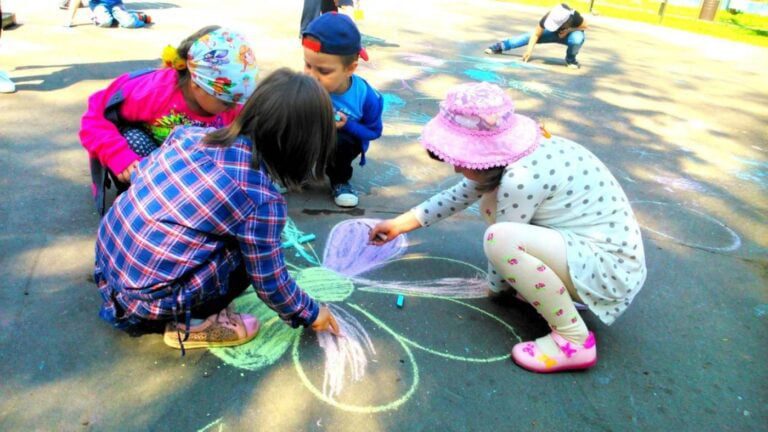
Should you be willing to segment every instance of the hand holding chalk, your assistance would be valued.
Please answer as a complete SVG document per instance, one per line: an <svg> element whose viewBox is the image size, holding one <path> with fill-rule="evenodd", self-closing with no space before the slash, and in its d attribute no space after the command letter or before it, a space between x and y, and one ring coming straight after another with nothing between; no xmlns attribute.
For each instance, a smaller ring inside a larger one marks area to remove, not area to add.
<svg viewBox="0 0 768 432"><path fill-rule="evenodd" d="M316 319L312 324L312 329L317 332L324 331L329 331L333 334L337 336L341 336L340 328L334 316L327 305L320 306L320 310Z"/></svg>
<svg viewBox="0 0 768 432"><path fill-rule="evenodd" d="M377 245L381 245L387 242L389 238L385 233L376 231L376 226L369 232L369 244Z"/></svg>

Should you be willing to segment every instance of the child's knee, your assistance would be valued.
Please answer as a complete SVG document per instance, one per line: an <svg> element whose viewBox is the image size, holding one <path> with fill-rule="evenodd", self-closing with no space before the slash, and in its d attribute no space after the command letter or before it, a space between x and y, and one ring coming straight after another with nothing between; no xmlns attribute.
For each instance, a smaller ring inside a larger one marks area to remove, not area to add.
<svg viewBox="0 0 768 432"><path fill-rule="evenodd" d="M100 27L111 27L114 20L112 15L106 7L106 6L100 4L95 7L92 12L93 20L95 24Z"/></svg>
<svg viewBox="0 0 768 432"><path fill-rule="evenodd" d="M493 223L485 231L483 245L485 254L490 261L495 263L497 259L503 251L511 246L507 235L500 228L500 224Z"/></svg>
<svg viewBox="0 0 768 432"><path fill-rule="evenodd" d="M485 254L488 260L497 266L511 258L515 258L520 254L525 253L525 245L520 240L520 236L516 235L517 224L505 222L492 224L485 230L483 246Z"/></svg>
<svg viewBox="0 0 768 432"><path fill-rule="evenodd" d="M578 46L582 45L584 43L585 37L584 32L580 31L575 31L571 33L570 33L567 41L569 45L573 45Z"/></svg>

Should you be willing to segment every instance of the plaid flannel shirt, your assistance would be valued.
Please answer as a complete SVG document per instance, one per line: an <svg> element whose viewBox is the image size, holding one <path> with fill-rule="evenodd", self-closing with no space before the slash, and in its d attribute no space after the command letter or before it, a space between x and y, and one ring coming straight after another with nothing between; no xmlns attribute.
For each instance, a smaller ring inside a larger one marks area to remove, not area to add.
<svg viewBox="0 0 768 432"><path fill-rule="evenodd" d="M298 287L286 269L281 248L281 234L287 218L286 203L265 173L251 167L251 143L242 136L230 147L213 147L202 144L201 140L210 129L182 126L173 132L163 146L141 162L132 178L132 186L118 198L101 221L96 244L95 278L104 301L99 316L118 327L123 328L148 320L172 319L184 311L189 319L190 309L227 292L229 274L243 262L258 296L284 320L294 326L312 324L320 311L317 302Z"/></svg>

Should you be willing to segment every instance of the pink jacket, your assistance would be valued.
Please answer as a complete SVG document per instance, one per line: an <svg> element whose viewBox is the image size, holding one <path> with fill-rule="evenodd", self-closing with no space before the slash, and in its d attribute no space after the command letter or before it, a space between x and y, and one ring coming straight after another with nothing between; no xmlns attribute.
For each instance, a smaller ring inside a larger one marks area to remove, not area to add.
<svg viewBox="0 0 768 432"><path fill-rule="evenodd" d="M105 117L105 109L114 103L116 97L121 98L119 109L119 120L128 124L143 124L156 140L162 142L174 127L183 124L218 127L229 126L242 108L242 105L218 115L205 117L192 112L187 105L181 89L177 87L178 75L174 69L165 68L138 75L126 74L119 77L106 88L91 95L88 102L88 108L83 117L79 134L82 144L87 150L91 158L96 159L116 174L123 172L132 162L142 159L130 147L114 123Z"/></svg>

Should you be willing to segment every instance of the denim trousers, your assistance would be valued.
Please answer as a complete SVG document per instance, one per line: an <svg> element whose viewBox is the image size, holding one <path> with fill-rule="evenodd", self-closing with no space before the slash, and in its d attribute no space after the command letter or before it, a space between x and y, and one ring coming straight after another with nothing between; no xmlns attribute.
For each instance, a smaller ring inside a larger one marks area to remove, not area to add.
<svg viewBox="0 0 768 432"><path fill-rule="evenodd" d="M144 27L144 22L138 18L137 14L128 11L121 5L117 5L109 9L100 3L93 8L93 15L97 26L104 27L110 27L115 19L121 27L128 28Z"/></svg>
<svg viewBox="0 0 768 432"><path fill-rule="evenodd" d="M567 45L566 58L566 63L572 63L576 62L576 57L585 40L585 35L583 31L579 30L573 31L564 38L560 38L557 32L552 32L544 30L541 36L537 42L538 44L557 43ZM525 46L529 43L532 33L530 32L499 42L504 51Z"/></svg>

